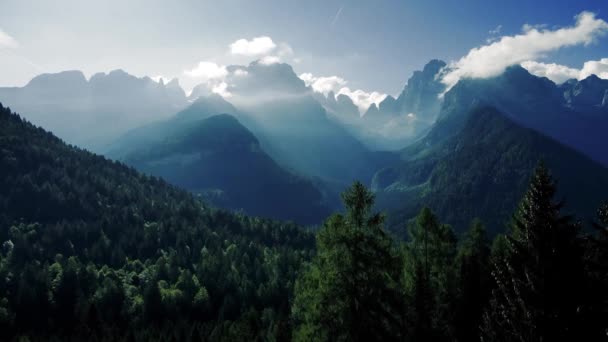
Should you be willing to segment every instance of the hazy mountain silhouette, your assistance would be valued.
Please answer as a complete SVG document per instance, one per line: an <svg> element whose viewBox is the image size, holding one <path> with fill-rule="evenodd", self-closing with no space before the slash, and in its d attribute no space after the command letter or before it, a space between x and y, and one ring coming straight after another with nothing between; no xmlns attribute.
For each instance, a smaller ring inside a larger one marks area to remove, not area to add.
<svg viewBox="0 0 608 342"><path fill-rule="evenodd" d="M166 118L187 105L185 94L175 79L167 84L158 83L147 77L138 78L120 70L115 70L107 74L103 73L94 74L88 82L81 71L67 71L54 74L43 74L33 78L25 87L0 88L0 100L34 123L42 126L70 143L98 151L106 144L130 129L155 120Z"/></svg>

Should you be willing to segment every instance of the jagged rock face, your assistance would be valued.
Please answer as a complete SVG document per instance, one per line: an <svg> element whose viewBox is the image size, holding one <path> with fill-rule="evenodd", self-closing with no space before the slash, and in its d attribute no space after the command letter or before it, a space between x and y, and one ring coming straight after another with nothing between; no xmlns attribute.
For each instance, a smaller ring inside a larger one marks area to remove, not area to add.
<svg viewBox="0 0 608 342"><path fill-rule="evenodd" d="M432 60L426 64L422 71L415 71L408 81L398 98L388 97L380 103L379 107L380 113L396 115L412 113L422 120L430 122L433 122L439 112L441 103L439 96L445 89L438 76L439 72L446 66L445 62L438 60Z"/></svg>
<svg viewBox="0 0 608 342"><path fill-rule="evenodd" d="M606 107L606 93L608 90L608 80L601 79L594 75L592 75L580 81L572 80L565 83L560 87L563 91L564 100L566 105L577 111L597 111L599 107Z"/></svg>

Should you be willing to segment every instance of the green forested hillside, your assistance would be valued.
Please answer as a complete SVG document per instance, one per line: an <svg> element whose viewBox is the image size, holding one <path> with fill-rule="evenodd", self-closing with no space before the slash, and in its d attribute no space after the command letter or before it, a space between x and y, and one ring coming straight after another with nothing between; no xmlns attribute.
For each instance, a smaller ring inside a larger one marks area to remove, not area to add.
<svg viewBox="0 0 608 342"><path fill-rule="evenodd" d="M22 120L8 109L0 108L0 340L8 340L16 336L29 336L31 340L47 340L53 335L59 340L118 340L283 340L289 336L289 300L298 266L312 255L314 238L294 225L253 218L208 208L189 194L153 177L147 177L121 164L67 145L49 133Z"/></svg>
<svg viewBox="0 0 608 342"><path fill-rule="evenodd" d="M378 206L389 211L390 226L403 236L403 222L413 217L424 205L433 208L442 220L454 226L457 231L462 232L472 217L479 217L486 223L491 234L503 232L512 212L524 191L532 169L540 160L544 160L556 177L560 186L558 196L566 199L566 210L588 220L594 216L594 212L608 192L608 170L580 153L534 131L520 126L490 107L480 107L467 115L461 129L447 139L430 139L439 133L431 131L428 137L402 151L400 165L379 171L374 178L373 186L378 193ZM438 122L433 130L442 131L444 123Z"/></svg>

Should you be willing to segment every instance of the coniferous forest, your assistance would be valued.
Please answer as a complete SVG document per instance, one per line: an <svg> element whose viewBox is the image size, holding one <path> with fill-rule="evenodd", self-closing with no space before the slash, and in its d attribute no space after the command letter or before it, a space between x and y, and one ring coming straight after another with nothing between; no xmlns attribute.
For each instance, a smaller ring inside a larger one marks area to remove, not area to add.
<svg viewBox="0 0 608 342"><path fill-rule="evenodd" d="M608 0L534 0L487 1L403 0L288 0L172 1L126 0L0 0L0 342L292 342L608 342Z"/></svg>
<svg viewBox="0 0 608 342"><path fill-rule="evenodd" d="M556 194L556 182L542 162L531 172L528 189L522 197L505 234L490 237L483 222L473 217L466 233L459 234L438 219L431 208L423 208L415 218L402 224L408 236L405 240L395 238L384 228L384 215L374 210L374 194L357 181L341 195L345 211L329 216L315 233L293 224L255 218L210 208L193 196L154 177L143 175L121 164L73 147L3 108L0 114L0 213L0 320L2 340L183 341L474 341L541 341L574 340L597 341L606 339L608 315L608 206L599 207L594 222L582 222L564 212Z"/></svg>

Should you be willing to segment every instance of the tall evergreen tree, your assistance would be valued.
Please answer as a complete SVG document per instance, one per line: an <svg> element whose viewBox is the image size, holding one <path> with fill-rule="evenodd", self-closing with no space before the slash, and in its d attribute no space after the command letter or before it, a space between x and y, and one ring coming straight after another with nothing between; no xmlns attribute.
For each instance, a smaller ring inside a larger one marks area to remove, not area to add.
<svg viewBox="0 0 608 342"><path fill-rule="evenodd" d="M461 242L456 260L456 265L459 269L458 282L458 293L454 326L455 339L459 341L474 341L479 339L479 326L481 322L483 311L489 298L491 277L489 265L490 251L489 243L484 226L479 219L475 219L472 223L462 242Z"/></svg>
<svg viewBox="0 0 608 342"><path fill-rule="evenodd" d="M405 271L405 288L407 297L412 299L415 312L411 313L412 326L410 334L415 341L427 341L448 340L452 334L450 323L452 319L452 300L455 296L455 276L453 263L456 252L456 236L449 225L441 224L438 219L429 208L423 208L409 228L410 239L406 246Z"/></svg>
<svg viewBox="0 0 608 342"><path fill-rule="evenodd" d="M577 312L583 286L582 248L578 238L579 224L573 223L571 217L561 214L562 203L554 200L556 189L555 182L542 162L536 169L528 189L516 212L508 241L508 249L505 257L496 262L493 274L496 285L482 324L483 341L542 341L577 340L581 333L580 316Z"/></svg>
<svg viewBox="0 0 608 342"><path fill-rule="evenodd" d="M329 218L317 235L317 256L296 285L293 312L295 327L293 336L295 340L306 341L312 340L351 341L397 340L400 336L401 328L401 297L398 287L398 281L400 277L400 259L394 248L392 240L383 229L383 216L372 211L375 196L360 183L356 181L342 196L346 209L346 215L336 214Z"/></svg>
<svg viewBox="0 0 608 342"><path fill-rule="evenodd" d="M598 211L598 222L594 223L595 232L588 235L586 239L585 260L585 268L587 284L584 292L586 300L581 310L587 325L586 334L586 340L608 341L608 290L608 251L608 203L601 206Z"/></svg>

